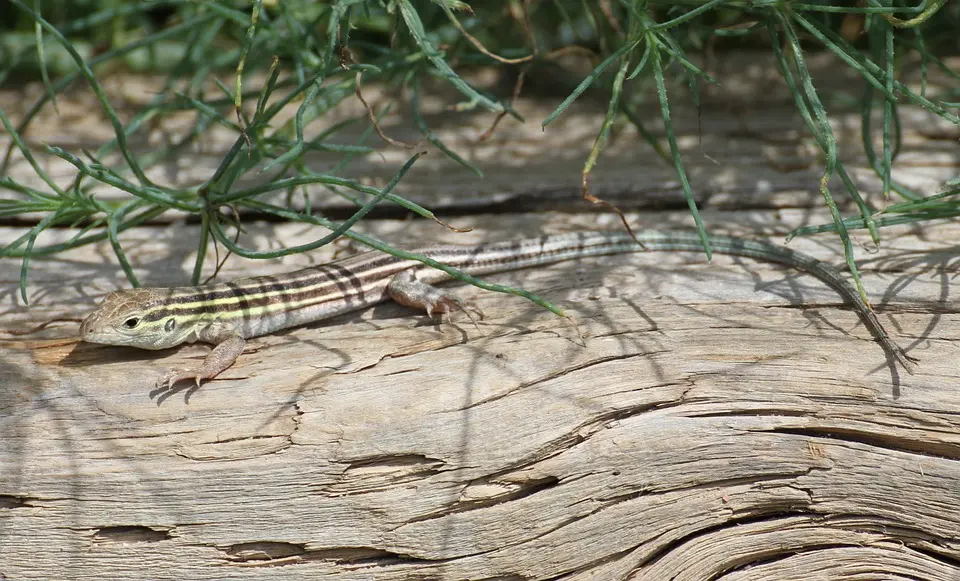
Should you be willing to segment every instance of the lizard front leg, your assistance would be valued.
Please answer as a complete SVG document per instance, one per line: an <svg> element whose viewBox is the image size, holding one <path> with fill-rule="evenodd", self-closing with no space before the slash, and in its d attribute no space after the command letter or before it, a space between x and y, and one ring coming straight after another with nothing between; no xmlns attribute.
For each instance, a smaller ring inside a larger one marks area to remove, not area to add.
<svg viewBox="0 0 960 581"><path fill-rule="evenodd" d="M234 327L212 323L198 334L198 340L216 345L199 367L189 370L170 370L157 380L157 388L170 388L177 382L187 379L193 379L199 388L202 379L212 379L231 366L242 352L246 341Z"/></svg>

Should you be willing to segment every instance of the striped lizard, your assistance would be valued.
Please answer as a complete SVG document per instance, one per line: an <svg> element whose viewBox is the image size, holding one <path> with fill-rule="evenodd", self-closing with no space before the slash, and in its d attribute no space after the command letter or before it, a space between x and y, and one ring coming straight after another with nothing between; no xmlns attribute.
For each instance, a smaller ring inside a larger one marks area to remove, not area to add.
<svg viewBox="0 0 960 581"><path fill-rule="evenodd" d="M215 345L199 367L184 371L170 370L156 381L159 387L170 387L182 380L193 379L198 386L203 379L212 379L232 365L243 350L247 339L354 311L392 298L401 304L425 310L429 316L463 307L457 296L430 285L450 279L448 274L416 262L376 252L366 253L277 276L262 276L197 287L145 288L115 291L107 295L98 308L83 320L79 330L82 341L155 350L198 341ZM586 232L545 236L533 239L468 246L435 246L422 248L418 252L474 276L553 263L570 259L648 250L703 252L697 233L645 231L637 236L641 246L625 232ZM887 333L873 311L856 290L835 268L803 253L761 242L722 236L709 237L714 252L781 264L811 274L837 291L855 310L884 351L911 374L916 360L905 353Z"/></svg>

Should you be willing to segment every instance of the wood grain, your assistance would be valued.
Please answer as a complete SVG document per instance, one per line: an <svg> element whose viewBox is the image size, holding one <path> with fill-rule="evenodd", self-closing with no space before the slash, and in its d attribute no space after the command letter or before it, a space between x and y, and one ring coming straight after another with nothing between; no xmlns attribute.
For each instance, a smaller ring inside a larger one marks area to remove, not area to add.
<svg viewBox="0 0 960 581"><path fill-rule="evenodd" d="M865 284L885 326L920 364L917 375L901 375L836 294L811 277L750 260L676 253L604 257L487 277L536 292L566 308L575 324L513 297L460 288L487 315L477 328L461 318L440 325L393 303L252 341L232 369L200 389L154 394L153 381L166 369L194 364L209 348L195 345L157 353L76 343L77 322L107 292L126 283L106 243L31 262L28 309L18 299L19 262L0 260L0 580L67 579L620 580L960 580L960 318L952 290L960 225L947 223L885 231L879 252L858 251ZM517 150L492 151L487 181L451 188L450 176L410 173L418 199L472 233L456 234L426 221L367 220L362 228L403 247L426 241L469 243L572 230L619 227L609 214L579 214L574 180L584 153L503 138L536 161L498 165ZM755 130L730 139L742 116L716 107L703 117L726 130L706 132L703 143L730 144L720 167L700 157L694 174L712 231L780 242L785 231L830 219L817 208L818 162L802 170L776 169L762 152L784 153L806 139L783 107L770 105L748 116ZM687 228L690 217L682 210L655 210L663 200L676 204L669 171L636 154L637 140L623 133L601 159L595 186L645 210L630 216L635 228ZM197 226L167 222L122 233L121 239L145 285L183 284L190 276ZM902 155L915 156L895 176L933 190L941 174L960 167L955 144L911 112ZM249 223L242 243L259 249L303 243L321 234L303 225ZM279 261L228 260L221 278L278 272L329 259L333 248ZM827 236L792 241L789 246L840 265L837 241ZM555 134L577 143L603 109L586 107ZM397 161L373 156L354 169L380 180ZM695 116L680 120L685 147L697 148ZM0 245L22 234L22 227L0 227ZM74 231L47 232L38 244L67 240ZM843 117L843 135L857 135L854 115ZM537 213L520 213L519 196L526 196ZM444 126L457 148L456 135L459 118ZM744 92L741 108L756 94Z"/></svg>
<svg viewBox="0 0 960 581"><path fill-rule="evenodd" d="M761 263L718 257L710 267L696 254L642 254L586 260L493 277L543 294L570 310L587 345L583 347L572 325L519 299L463 288L487 316L478 330L464 321L437 325L393 304L253 341L234 367L197 391L151 396L152 380L168 367L185 366L207 352L201 345L157 353L73 343L74 322L23 335L12 334L55 314L78 318L108 287L122 283L96 253L80 250L37 264L30 312L5 301L2 409L1 572L11 578L329 579L809 579L812 570L827 578L956 579L960 454L955 338L960 320L944 302L923 301L941 286L915 249L921 239L904 232L863 266L874 298L897 289L882 318L922 365L917 376L898 376L851 312L814 279ZM478 231L458 236L424 223L377 223L378 234L462 239L510 237L512 224L538 224L541 232L583 227L590 217L516 216L506 219L471 218ZM190 251L188 227L176 226L159 238L144 230L126 234L160 284L182 280ZM299 225L259 227L257 235L297 243L307 240ZM836 261L835 251L804 240L801 248ZM957 227L945 224L924 234L947 240ZM8 260L2 272L6 288L13 285L18 272ZM53 284L67 268L80 275L68 285ZM226 277L251 268L230 260ZM711 221L731 223L732 216L710 215Z"/></svg>

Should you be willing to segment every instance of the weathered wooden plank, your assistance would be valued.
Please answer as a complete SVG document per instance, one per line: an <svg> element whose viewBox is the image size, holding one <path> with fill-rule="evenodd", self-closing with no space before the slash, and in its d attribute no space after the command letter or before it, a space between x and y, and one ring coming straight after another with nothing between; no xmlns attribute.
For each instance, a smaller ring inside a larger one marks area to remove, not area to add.
<svg viewBox="0 0 960 581"><path fill-rule="evenodd" d="M943 223L921 233L904 230L863 263L866 284L891 332L922 361L917 376L901 376L892 371L853 314L816 280L757 262L718 257L709 266L696 254L642 254L586 260L490 277L541 293L570 310L587 345L570 324L517 298L462 288L487 315L478 330L464 321L437 326L394 304L252 341L233 368L192 394L151 395L152 382L165 368L190 364L207 351L199 345L161 353L74 344L75 321L20 335L51 317L77 318L110 288L124 284L104 245L33 263L30 311L17 305L13 291L1 297L0 392L0 573L15 579L223 579L552 579L700 579L725 575L731 579L878 578L954 579L959 573L960 394L954 342L960 323L950 304L948 255L922 255L930 240L952 240L957 226ZM424 222L370 222L367 227L394 242L428 239L464 242L594 226L596 217L512 215L461 219L476 231L458 235ZM180 283L188 276L194 229L177 225L123 234L147 283ZM787 229L825 216L792 211L746 213L736 231ZM318 235L301 225L254 226L248 244L300 243ZM322 251L280 263L228 260L224 276L276 271L323 259ZM797 240L791 245L837 263L838 251L817 241ZM639 227L685 222L683 215L633 216ZM16 285L18 265L6 260L0 266L4 289ZM729 214L707 213L712 224L736 222Z"/></svg>

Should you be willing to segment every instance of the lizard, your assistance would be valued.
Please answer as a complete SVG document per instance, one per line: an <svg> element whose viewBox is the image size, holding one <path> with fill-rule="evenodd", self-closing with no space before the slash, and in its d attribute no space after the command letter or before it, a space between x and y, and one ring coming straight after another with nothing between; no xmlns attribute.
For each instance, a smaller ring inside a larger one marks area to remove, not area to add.
<svg viewBox="0 0 960 581"><path fill-rule="evenodd" d="M172 370L159 377L156 386L169 388L181 380L193 379L197 386L229 368L243 351L246 340L364 308L389 299L427 312L428 317L462 308L462 301L454 294L432 285L452 278L446 273L412 260L372 251L276 276L261 276L193 287L141 288L113 291L80 323L79 336L85 342L157 350L200 341L215 346L198 367L187 370ZM700 235L691 231L644 231L634 237L627 233L609 231L548 235L536 238L467 246L441 245L419 248L419 253L471 275L489 274L587 257L643 251L703 251ZM870 305L836 268L804 253L763 242L712 234L708 239L714 252L779 264L811 274L838 292L854 309L886 354L912 374L917 360L906 353L887 333Z"/></svg>

